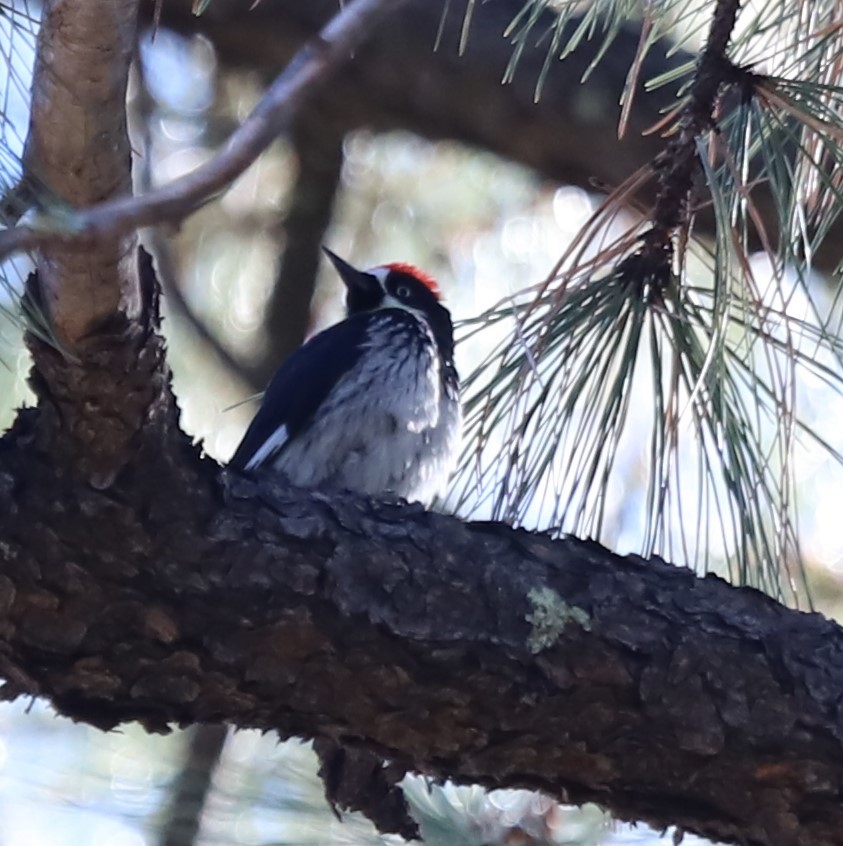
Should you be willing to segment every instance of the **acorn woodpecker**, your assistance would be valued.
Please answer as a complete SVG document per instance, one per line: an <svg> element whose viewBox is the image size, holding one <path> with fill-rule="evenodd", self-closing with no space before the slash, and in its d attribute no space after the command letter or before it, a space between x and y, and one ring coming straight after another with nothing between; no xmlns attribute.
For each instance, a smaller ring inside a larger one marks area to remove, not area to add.
<svg viewBox="0 0 843 846"><path fill-rule="evenodd" d="M442 304L435 280L408 264L393 263L360 272L325 248L346 287L346 319L312 337L282 364L266 391L261 405L229 465L246 473L267 469L282 474L291 483L300 487L344 489L371 495L390 494L427 503L444 487L456 459L461 423L458 376L454 363L453 328L449 312Z"/></svg>

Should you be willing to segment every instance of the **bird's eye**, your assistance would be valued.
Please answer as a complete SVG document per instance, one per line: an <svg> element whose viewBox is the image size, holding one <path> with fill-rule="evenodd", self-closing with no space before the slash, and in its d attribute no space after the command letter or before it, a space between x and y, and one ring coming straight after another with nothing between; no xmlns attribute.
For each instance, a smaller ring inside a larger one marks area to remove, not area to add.
<svg viewBox="0 0 843 846"><path fill-rule="evenodd" d="M404 299L408 299L411 295L411 291L409 287L405 285L399 285L396 290L396 295L400 298Z"/></svg>

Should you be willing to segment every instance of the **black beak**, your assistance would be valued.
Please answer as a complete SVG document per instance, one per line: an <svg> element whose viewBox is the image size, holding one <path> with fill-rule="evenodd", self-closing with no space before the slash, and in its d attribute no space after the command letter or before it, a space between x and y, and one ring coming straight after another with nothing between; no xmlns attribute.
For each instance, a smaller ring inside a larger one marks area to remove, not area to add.
<svg viewBox="0 0 843 846"><path fill-rule="evenodd" d="M371 275L358 270L349 264L323 245L322 249L337 270L342 280L350 292L357 290L361 292L367 292L371 290L373 285L376 281Z"/></svg>
<svg viewBox="0 0 843 846"><path fill-rule="evenodd" d="M323 250L338 272L347 289L347 309L349 314L373 309L379 306L383 298L383 291L377 278L371 274L358 270L346 262L324 246Z"/></svg>

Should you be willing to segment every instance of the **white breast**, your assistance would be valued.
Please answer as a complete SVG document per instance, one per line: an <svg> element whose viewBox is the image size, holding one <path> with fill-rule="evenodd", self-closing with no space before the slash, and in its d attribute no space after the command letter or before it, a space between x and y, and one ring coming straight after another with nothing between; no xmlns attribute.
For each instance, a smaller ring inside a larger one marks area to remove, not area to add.
<svg viewBox="0 0 843 846"><path fill-rule="evenodd" d="M289 442L272 465L294 484L305 487L329 487L347 489L373 495L388 493L428 503L445 485L458 449L460 411L457 397L445 395L434 339L424 319L394 320L394 312L383 311L374 316L367 348L353 369L341 379L323 402L313 423Z"/></svg>

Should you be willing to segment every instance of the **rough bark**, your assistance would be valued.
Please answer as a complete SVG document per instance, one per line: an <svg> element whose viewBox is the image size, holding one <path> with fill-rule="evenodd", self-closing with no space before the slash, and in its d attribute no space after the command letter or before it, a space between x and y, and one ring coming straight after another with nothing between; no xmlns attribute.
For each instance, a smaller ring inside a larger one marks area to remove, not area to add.
<svg viewBox="0 0 843 846"><path fill-rule="evenodd" d="M47 695L63 714L106 728L130 719L162 732L172 723L211 722L276 729L282 736L316 736L373 751L400 767L487 785L531 787L570 802L596 801L622 818L676 825L714 838L756 844L838 844L843 830L843 724L838 703L843 684L843 631L818 615L789 611L760 593L656 561L619 557L594 544L545 537L490 524L470 524L401 504L370 502L354 496L311 494L230 476L195 451L178 432L171 403L138 434L136 455L106 491L93 488L78 471L79 449L66 424L88 412L71 401L58 413L54 391L41 393L40 410L25 412L0 446L0 652L5 696ZM38 386L74 381L65 372L77 369L47 348L37 347ZM150 362L160 348L149 330Z"/></svg>

